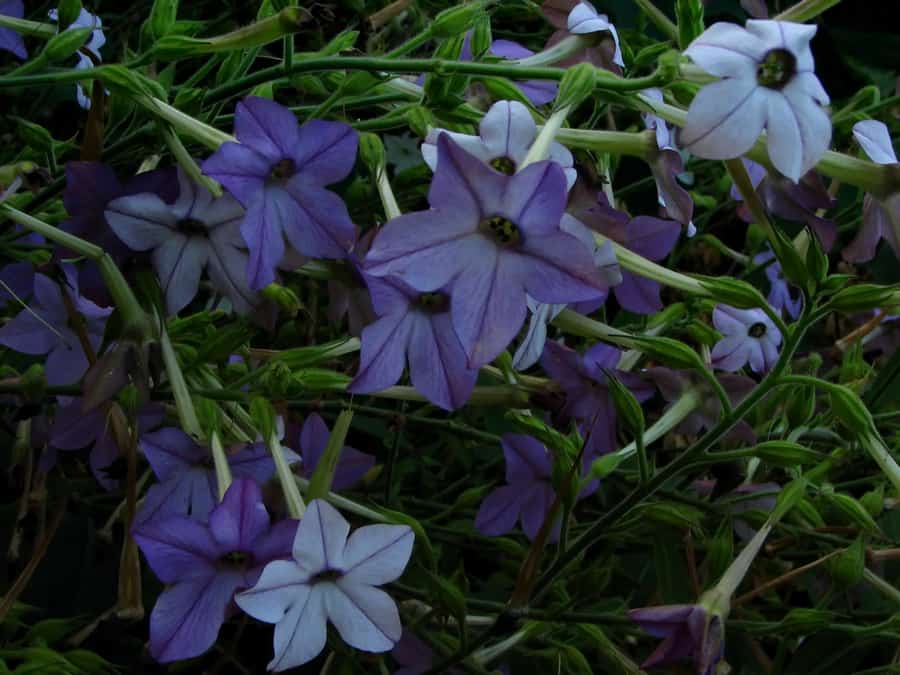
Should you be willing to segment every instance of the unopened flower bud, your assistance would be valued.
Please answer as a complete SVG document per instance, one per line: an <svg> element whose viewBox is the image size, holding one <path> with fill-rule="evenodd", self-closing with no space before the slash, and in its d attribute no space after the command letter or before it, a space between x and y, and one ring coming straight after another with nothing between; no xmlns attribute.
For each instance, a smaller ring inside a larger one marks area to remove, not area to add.
<svg viewBox="0 0 900 675"><path fill-rule="evenodd" d="M442 11L435 17L431 25L431 34L438 38L449 38L465 32L471 28L476 18L484 12L484 8L482 2L477 2L450 8Z"/></svg>

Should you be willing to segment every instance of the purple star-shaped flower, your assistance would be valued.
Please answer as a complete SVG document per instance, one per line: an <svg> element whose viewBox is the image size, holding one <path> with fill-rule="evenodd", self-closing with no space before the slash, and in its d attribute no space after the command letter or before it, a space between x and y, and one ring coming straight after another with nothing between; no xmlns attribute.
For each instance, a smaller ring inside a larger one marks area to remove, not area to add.
<svg viewBox="0 0 900 675"><path fill-rule="evenodd" d="M99 307L79 294L77 269L72 265L64 265L65 290L44 274L35 274L33 298L28 307L24 309L0 329L0 343L18 352L33 355L47 355L45 370L48 384L55 385L71 384L79 379L87 370L89 362L77 335L70 326L70 317L65 304L63 293L67 296L76 314L83 318L86 338L96 352L102 341L106 320L113 310L109 308Z"/></svg>
<svg viewBox="0 0 900 675"><path fill-rule="evenodd" d="M770 249L760 253L753 257L754 264L760 265L768 263L765 268L765 273L770 285L770 290L767 299L770 305L777 310L784 311L795 320L800 314L803 303L802 296L798 293L795 298L791 292L790 286L784 276L780 264L775 258L774 254Z"/></svg>
<svg viewBox="0 0 900 675"><path fill-rule="evenodd" d="M261 300L249 287L244 274L249 258L239 229L245 211L234 198L227 194L217 199L204 187L196 183L178 167L179 197L173 204L167 204L158 195L148 192L121 197L110 202L104 212L112 231L130 248L137 251L153 251L152 258L170 314L176 314L193 300L198 291L202 270L207 269L214 286L230 299L236 311L243 314L249 313Z"/></svg>
<svg viewBox="0 0 900 675"><path fill-rule="evenodd" d="M250 252L247 274L252 289L261 289L275 280L275 271L285 252L284 238L299 254L319 258L344 258L355 240L355 229L343 200L324 187L344 179L352 169L356 158L357 134L348 124L314 120L300 126L291 110L268 99L249 96L237 105L235 116L235 133L240 143L227 142L203 164L203 171L226 187L247 210L240 228Z"/></svg>
<svg viewBox="0 0 900 675"><path fill-rule="evenodd" d="M27 60L28 54L22 36L10 28L0 27L0 50L8 51L21 60ZM18 19L24 18L24 6L22 0L4 0L0 5L0 15L3 15Z"/></svg>
<svg viewBox="0 0 900 675"><path fill-rule="evenodd" d="M533 541L557 497L552 482L553 458L548 449L536 439L524 434L506 434L500 439L506 463L506 480L507 484L492 491L481 504L475 519L475 528L486 536L498 536L508 533L519 520L528 539ZM562 523L557 521L550 532L549 541L557 541ZM589 487L579 495L579 499L594 493L599 483L593 480Z"/></svg>
<svg viewBox="0 0 900 675"><path fill-rule="evenodd" d="M716 306L713 312L713 325L725 337L715 344L711 354L713 367L733 372L748 364L755 373L764 373L771 369L778 359L778 348L782 341L782 335L770 318L760 309L739 309L720 304Z"/></svg>
<svg viewBox="0 0 900 675"><path fill-rule="evenodd" d="M313 413L308 415L304 423L298 439L302 460L302 469L301 474L306 478L311 478L326 449L331 433L325 422L318 414ZM360 480L375 464L375 458L350 446L344 446L340 453L331 486L332 491L348 489Z"/></svg>
<svg viewBox="0 0 900 675"><path fill-rule="evenodd" d="M654 261L662 261L674 248L682 229L678 222L647 216L629 218L626 214L611 207L604 193L595 193L594 203L584 208L577 208L574 212L575 217L589 227L647 259ZM641 314L650 314L660 311L663 307L660 295L661 287L659 282L637 275L627 270L621 269L622 280L620 284L613 286L612 291L621 306L629 311Z"/></svg>
<svg viewBox="0 0 900 675"><path fill-rule="evenodd" d="M461 149L454 141L444 134L438 140L438 164L428 197L432 209L403 215L387 223L376 237L366 259L367 272L378 277L394 275L418 291L428 293L449 290L451 321L473 368L487 364L506 348L524 322L526 311L526 293L540 302L567 303L598 298L609 285L594 263L591 249L559 227L566 201L565 175L556 162L539 162L512 176L502 174Z"/></svg>
<svg viewBox="0 0 900 675"><path fill-rule="evenodd" d="M268 668L277 671L299 666L315 658L326 645L326 623L332 623L344 641L355 648L371 652L388 652L401 637L402 631L398 610L392 598L378 587L399 578L412 555L414 532L407 526L375 524L359 528L349 537L350 524L327 502L316 499L311 501L297 529L292 551L294 559L273 562L266 566L257 584L234 598L240 608L255 619L275 624L274 647L275 655Z"/></svg>
<svg viewBox="0 0 900 675"><path fill-rule="evenodd" d="M59 406L56 412L49 439L52 446L60 450L77 450L93 444L90 454L90 467L97 481L107 490L115 490L120 487L121 469L115 462L121 455L108 419L109 411L108 406L102 406L88 413L83 410L83 400L77 398ZM148 404L139 412L137 420L139 433L144 433L161 423L164 418L164 409L156 404Z"/></svg>
<svg viewBox="0 0 900 675"><path fill-rule="evenodd" d="M634 609L628 612L630 618L652 636L665 639L657 648L640 666L645 669L674 664L685 659L693 659L697 675L712 675L724 654L724 631L721 618L700 605L691 605L683 604Z"/></svg>
<svg viewBox="0 0 900 675"><path fill-rule="evenodd" d="M599 14L594 6L589 2L581 2L577 0L546 0L540 8L547 19L557 30L549 39L545 48L549 48L571 35L586 35L597 34L600 39L599 44L587 47L573 55L557 63L560 66L568 66L583 62L587 62L601 68L621 75L624 64L616 28L608 19L607 15Z"/></svg>
<svg viewBox="0 0 900 675"><path fill-rule="evenodd" d="M900 194L895 193L884 196L865 195L863 207L863 224L853 241L842 252L844 259L853 263L867 262L874 257L878 243L882 238L890 246L896 258L900 261ZM899 170L900 164L894 151L888 129L881 121L865 120L854 125L853 130L854 137L872 161L882 165L892 165Z"/></svg>
<svg viewBox="0 0 900 675"><path fill-rule="evenodd" d="M165 428L145 434L140 439L139 446L160 482L149 489L135 520L140 523L170 515L188 515L195 520L204 521L216 503L216 477L209 449L197 444L181 430L176 428ZM250 478L263 485L275 472L274 462L265 445L260 443L250 445L227 457L233 478ZM289 462L299 461L299 456L285 448L285 452Z"/></svg>
<svg viewBox="0 0 900 675"><path fill-rule="evenodd" d="M369 276L368 281L374 308L380 318L362 330L359 371L347 390L354 393L369 393L385 389L398 381L408 361L412 384L433 403L449 411L461 407L469 397L477 379L478 368L469 368L465 352L452 324L450 295L443 289L420 293L394 277L378 278Z"/></svg>
<svg viewBox="0 0 900 675"><path fill-rule="evenodd" d="M235 593L256 583L265 565L272 561L289 557L297 525L296 521L282 521L272 526L261 497L260 489L251 479L237 479L228 489L221 503L209 513L208 522L200 522L184 516L174 516L142 523L131 532L155 574L167 587L157 600L150 617L150 653L158 661L164 663L191 658L202 654L213 645L224 622L235 610L232 601Z"/></svg>
<svg viewBox="0 0 900 675"><path fill-rule="evenodd" d="M547 342L541 361L542 368L559 384L566 395L564 412L576 420L585 439L585 454L591 457L613 451L616 445L616 413L607 378L608 372L630 389L639 402L647 401L654 393L653 385L638 376L616 369L622 352L605 344L598 344L592 347L583 355L565 346L552 342Z"/></svg>

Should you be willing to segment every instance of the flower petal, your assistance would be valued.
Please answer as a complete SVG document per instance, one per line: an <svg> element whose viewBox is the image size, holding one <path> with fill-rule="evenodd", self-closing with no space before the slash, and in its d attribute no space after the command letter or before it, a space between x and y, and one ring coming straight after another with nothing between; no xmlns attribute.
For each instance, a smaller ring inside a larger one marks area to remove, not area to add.
<svg viewBox="0 0 900 675"><path fill-rule="evenodd" d="M166 301L167 311L174 315L190 303L196 295L199 288L200 277L208 259L208 241L205 237L187 236L174 234L153 251L153 261Z"/></svg>
<svg viewBox="0 0 900 675"><path fill-rule="evenodd" d="M871 160L879 164L892 164L898 161L892 144L890 135L886 125L882 122L875 120L866 120L856 123L853 127L853 136Z"/></svg>
<svg viewBox="0 0 900 675"><path fill-rule="evenodd" d="M522 230L524 237L548 235L557 232L565 209L567 194L565 174L558 163L547 161L541 161L530 165L513 176L507 184L500 213L507 216Z"/></svg>
<svg viewBox="0 0 900 675"><path fill-rule="evenodd" d="M408 313L386 316L364 328L361 337L361 351L359 371L354 379L348 386L347 391L353 393L368 393L382 390L393 385L401 378L406 362L406 352L412 332L413 322Z"/></svg>
<svg viewBox="0 0 900 675"><path fill-rule="evenodd" d="M312 573L328 570L342 570L344 565L343 554L349 531L349 524L334 507L320 499L314 499L309 505L299 525L293 547L293 556L301 568Z"/></svg>
<svg viewBox="0 0 900 675"><path fill-rule="evenodd" d="M515 161L517 166L526 155L537 134L537 127L528 109L521 102L504 100L495 103L481 121L479 128L481 138L490 152L491 158L507 157Z"/></svg>
<svg viewBox="0 0 900 675"><path fill-rule="evenodd" d="M310 257L343 259L352 247L356 237L355 227L351 220L345 203L338 195L326 189L304 181L305 174L290 181L285 188L295 203L289 214L282 222L282 229L293 247L300 253Z"/></svg>
<svg viewBox="0 0 900 675"><path fill-rule="evenodd" d="M414 533L410 527L403 525L374 524L358 528L349 538L343 553L344 567L342 582L355 585L363 584L376 586L392 582L401 576L411 556L414 542Z"/></svg>
<svg viewBox="0 0 900 675"><path fill-rule="evenodd" d="M254 541L268 529L270 523L269 516L262 501L262 495L258 485L251 479L236 479L229 486L220 504L213 509L209 516L209 529L223 551L250 551Z"/></svg>
<svg viewBox="0 0 900 675"><path fill-rule="evenodd" d="M134 251L145 251L158 247L173 235L178 217L172 212L172 206L165 203L158 195L151 193L142 193L118 198L108 203L104 215L107 222L118 238Z"/></svg>
<svg viewBox="0 0 900 675"><path fill-rule="evenodd" d="M509 484L526 484L541 480L547 480L551 477L552 469L552 459L546 447L538 440L525 434L506 433L502 436L501 443L506 463L506 479Z"/></svg>
<svg viewBox="0 0 900 675"><path fill-rule="evenodd" d="M250 253L247 269L247 276L251 289L257 290L265 287L275 280L275 270L284 255L285 248L282 227L296 212L296 204L285 191L279 188L267 188L257 195L249 205L240 229Z"/></svg>
<svg viewBox="0 0 900 675"><path fill-rule="evenodd" d="M743 28L732 23L718 22L708 28L691 43L684 53L692 59L695 64L707 72L720 77L751 77L755 79L757 67L764 57L768 48L759 38Z"/></svg>
<svg viewBox="0 0 900 675"><path fill-rule="evenodd" d="M449 311L429 315L422 312L410 312L412 329L407 349L410 375L414 387L435 404L447 410L453 410L464 405L474 386L479 371L468 367L466 354L453 327Z"/></svg>
<svg viewBox="0 0 900 675"><path fill-rule="evenodd" d="M205 524L184 516L173 515L162 519L146 522L133 530L132 535L156 575L163 583L170 584L187 579L208 576L214 572L217 559L223 551Z"/></svg>
<svg viewBox="0 0 900 675"><path fill-rule="evenodd" d="M195 443L190 437L178 428L165 428L142 435L139 442L139 447L159 480L164 481L170 477L193 466L209 456L209 451Z"/></svg>
<svg viewBox="0 0 900 675"><path fill-rule="evenodd" d="M298 605L303 606L306 602L311 588L309 584L310 573L301 569L294 561L284 560L276 560L267 564L255 585L235 596L235 602L242 610L255 619L268 623L277 623L282 621L289 610Z"/></svg>
<svg viewBox="0 0 900 675"><path fill-rule="evenodd" d="M328 617L337 629L343 640L349 645L368 652L382 652L389 651L403 634L398 609L392 598L380 589L350 581L344 576L334 584L328 586L324 593Z"/></svg>
<svg viewBox="0 0 900 675"><path fill-rule="evenodd" d="M268 670L280 671L299 666L312 660L324 649L327 638L327 614L323 589L319 587L311 588L304 593L297 588L292 591L296 597L284 617L277 624L274 633L274 658L267 666Z"/></svg>
<svg viewBox="0 0 900 675"><path fill-rule="evenodd" d="M429 203L433 209L446 209L455 213L459 219L469 221L473 229L483 217L501 213L500 204L508 178L493 169L461 148L446 134L441 134L437 140L438 154L438 163L428 196Z"/></svg>
<svg viewBox="0 0 900 675"><path fill-rule="evenodd" d="M248 208L263 189L271 168L271 161L255 150L241 143L226 142L202 164L202 172L220 182L241 204Z"/></svg>
<svg viewBox="0 0 900 675"><path fill-rule="evenodd" d="M750 149L763 129L766 112L766 97L757 95L759 88L754 77L722 80L705 86L694 98L689 107L687 123L679 135L679 141L685 149L698 156L709 159L725 159L737 157Z"/></svg>
<svg viewBox="0 0 900 675"><path fill-rule="evenodd" d="M320 120L311 120L300 127L297 146L289 149L300 173L311 183L320 186L330 185L344 179L351 171L356 161L358 138L357 132L346 123Z"/></svg>
<svg viewBox="0 0 900 675"><path fill-rule="evenodd" d="M299 127L296 117L289 109L268 99L252 96L247 96L237 104L235 111L235 134L240 141L262 155L272 164L282 159L292 157L299 143Z"/></svg>
<svg viewBox="0 0 900 675"><path fill-rule="evenodd" d="M475 527L478 532L487 536L500 536L507 533L513 529L521 511L524 496L521 486L512 486L506 485L493 490L483 501L476 515L475 522Z"/></svg>

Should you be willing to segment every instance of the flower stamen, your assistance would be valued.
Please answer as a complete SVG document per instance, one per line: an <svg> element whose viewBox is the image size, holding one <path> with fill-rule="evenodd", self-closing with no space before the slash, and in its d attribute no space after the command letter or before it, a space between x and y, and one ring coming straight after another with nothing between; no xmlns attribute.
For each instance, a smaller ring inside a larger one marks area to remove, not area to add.
<svg viewBox="0 0 900 675"><path fill-rule="evenodd" d="M479 230L490 238L499 245L505 247L516 247L522 243L522 233L518 226L509 219L502 216L493 216L482 221L479 225Z"/></svg>

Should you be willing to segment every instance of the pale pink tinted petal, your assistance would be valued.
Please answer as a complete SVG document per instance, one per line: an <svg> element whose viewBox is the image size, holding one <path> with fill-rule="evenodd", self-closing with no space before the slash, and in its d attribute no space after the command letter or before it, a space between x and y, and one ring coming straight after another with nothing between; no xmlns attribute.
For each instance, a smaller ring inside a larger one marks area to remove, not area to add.
<svg viewBox="0 0 900 675"><path fill-rule="evenodd" d="M279 623L291 607L304 604L310 590L308 583L310 579L310 573L298 567L294 561L276 560L267 564L255 585L251 588L235 596L235 602L246 613L256 619L268 623Z"/></svg>
<svg viewBox="0 0 900 675"><path fill-rule="evenodd" d="M720 77L755 77L757 65L762 59L767 49L757 37L735 24L720 22L712 25L693 41L684 52L703 70Z"/></svg>
<svg viewBox="0 0 900 675"><path fill-rule="evenodd" d="M357 584L380 585L391 582L400 577L409 561L413 549L414 533L409 526L376 524L359 528L349 537L344 553L344 574L342 579L348 583Z"/></svg>
<svg viewBox="0 0 900 675"><path fill-rule="evenodd" d="M293 548L293 555L298 564L305 570L314 573L325 570L340 570L343 566L343 553L350 527L348 523L333 506L320 499L315 499L309 505L299 525Z"/></svg>
<svg viewBox="0 0 900 675"><path fill-rule="evenodd" d="M853 136L871 160L879 164L888 164L897 163L897 158L893 148L890 135L887 127L884 123L874 120L865 120L855 124L853 128Z"/></svg>
<svg viewBox="0 0 900 675"><path fill-rule="evenodd" d="M134 251L144 251L157 247L172 236L177 218L172 211L172 207L155 194L144 193L118 198L109 203L104 214L109 225L118 238Z"/></svg>
<svg viewBox="0 0 900 675"><path fill-rule="evenodd" d="M679 142L694 155L709 159L725 159L737 157L750 149L763 129L766 111L766 99L756 95L758 88L754 74L753 78L730 79L712 83L701 89L689 106L687 123L679 136Z"/></svg>
<svg viewBox="0 0 900 675"><path fill-rule="evenodd" d="M320 585L297 596L287 613L278 623L274 632L274 659L267 665L268 670L280 671L299 666L312 660L324 649L327 638L327 615L324 589Z"/></svg>
<svg viewBox="0 0 900 675"><path fill-rule="evenodd" d="M537 130L536 125L527 108L521 102L504 100L498 102L493 105L480 123L479 130L484 143L491 152L492 158L504 156L512 159L518 163L527 153L528 149L536 137Z"/></svg>
<svg viewBox="0 0 900 675"><path fill-rule="evenodd" d="M325 593L325 602L329 619L337 629L343 640L349 645L368 652L382 652L390 650L401 637L402 628L396 604L388 594L377 588L360 584L352 583L344 577L328 587Z"/></svg>

